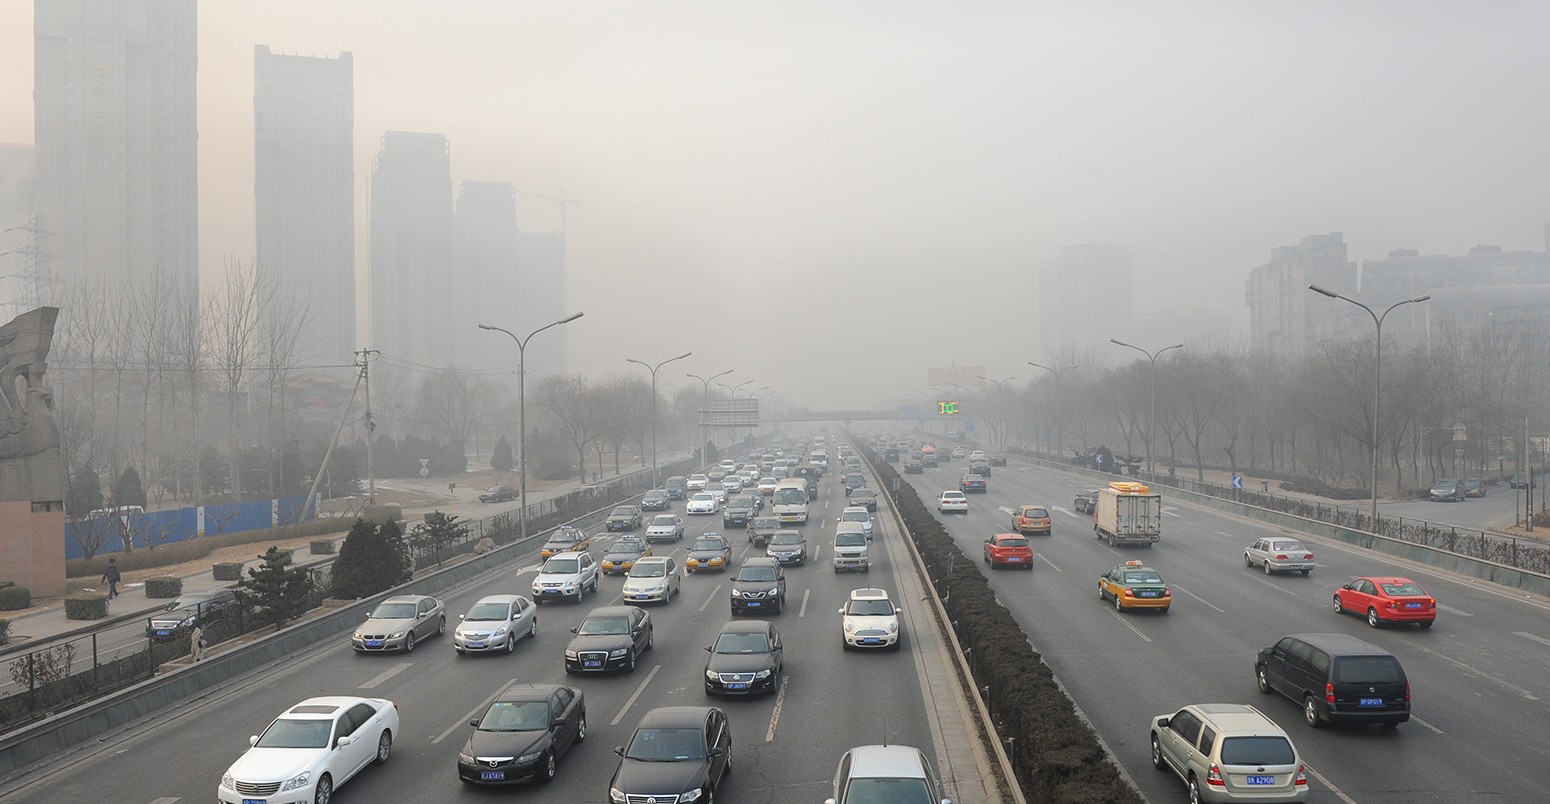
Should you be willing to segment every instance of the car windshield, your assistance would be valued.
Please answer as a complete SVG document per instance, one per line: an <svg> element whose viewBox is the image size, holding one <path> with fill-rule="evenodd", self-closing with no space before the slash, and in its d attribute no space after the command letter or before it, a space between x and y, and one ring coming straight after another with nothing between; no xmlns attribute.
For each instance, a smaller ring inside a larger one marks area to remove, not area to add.
<svg viewBox="0 0 1550 804"><path fill-rule="evenodd" d="M541 731L549 728L549 704L543 701L523 702L510 702L498 701L493 703L480 720L478 728L483 731Z"/></svg>
<svg viewBox="0 0 1550 804"><path fill-rule="evenodd" d="M1295 753L1288 739L1282 736L1246 736L1242 737L1228 737L1223 740L1220 756L1223 765L1249 765L1256 766L1289 765L1295 763Z"/></svg>
<svg viewBox="0 0 1550 804"><path fill-rule="evenodd" d="M854 499L859 499L872 498L876 496L875 492L865 489L858 489L853 492L852 497Z"/></svg>
<svg viewBox="0 0 1550 804"><path fill-rule="evenodd" d="M332 719L298 719L282 718L275 721L260 737L254 747L282 749L320 749L328 746L333 723Z"/></svg>
<svg viewBox="0 0 1550 804"><path fill-rule="evenodd" d="M866 522L870 521L870 516L868 512L864 511L847 511L842 514L841 521L852 522Z"/></svg>
<svg viewBox="0 0 1550 804"><path fill-rule="evenodd" d="M548 540L549 544L572 544L581 541L581 534L567 531L565 532L559 532L552 534Z"/></svg>
<svg viewBox="0 0 1550 804"><path fill-rule="evenodd" d="M416 616L416 603L381 603L370 615L372 619L410 619Z"/></svg>
<svg viewBox="0 0 1550 804"><path fill-rule="evenodd" d="M848 614L855 616L885 616L894 614L894 608L891 602L887 600L852 600L849 604Z"/></svg>
<svg viewBox="0 0 1550 804"><path fill-rule="evenodd" d="M800 544L803 540L802 535L798 532L778 532L772 536L770 544L775 545L791 545Z"/></svg>
<svg viewBox="0 0 1550 804"><path fill-rule="evenodd" d="M1030 508L1024 510L1024 518L1046 518L1050 515L1047 510L1042 508Z"/></svg>
<svg viewBox="0 0 1550 804"><path fill-rule="evenodd" d="M847 803L868 804L875 802L882 804L937 804L923 779L913 778L852 778L846 788L844 799Z"/></svg>
<svg viewBox="0 0 1550 804"><path fill-rule="evenodd" d="M579 570L579 560L575 558L554 558L546 562L541 571L546 574L576 574Z"/></svg>
<svg viewBox="0 0 1550 804"><path fill-rule="evenodd" d="M1025 538L1001 538L995 544L1000 547L1017 548L1026 547L1030 544Z"/></svg>
<svg viewBox="0 0 1550 804"><path fill-rule="evenodd" d="M638 540L631 539L617 541L610 549L608 553L615 554L623 554L638 553L644 551L645 545Z"/></svg>
<svg viewBox="0 0 1550 804"><path fill-rule="evenodd" d="M621 616L617 617L587 617L577 629L577 634L582 636L595 635L623 635L629 633L629 625L628 618Z"/></svg>
<svg viewBox="0 0 1550 804"><path fill-rule="evenodd" d="M780 524L778 518L757 518L753 520L752 526L755 530L762 529L778 528Z"/></svg>
<svg viewBox="0 0 1550 804"><path fill-rule="evenodd" d="M1390 596L1421 596L1425 594L1423 590L1416 584L1412 582L1405 582L1401 583L1384 583L1380 585L1384 593Z"/></svg>
<svg viewBox="0 0 1550 804"><path fill-rule="evenodd" d="M768 567L747 567L740 569L735 579L739 581L760 582L772 582L776 580L775 569Z"/></svg>
<svg viewBox="0 0 1550 804"><path fill-rule="evenodd" d="M864 534L856 532L838 533L835 542L836 546L857 546L866 544L866 538Z"/></svg>
<svg viewBox="0 0 1550 804"><path fill-rule="evenodd" d="M713 647L713 652L719 654L761 654L770 652L768 635L760 633L728 633L719 635Z"/></svg>
<svg viewBox="0 0 1550 804"><path fill-rule="evenodd" d="M655 526L672 526L676 525L676 519L671 515L662 515L654 518L651 524Z"/></svg>
<svg viewBox="0 0 1550 804"><path fill-rule="evenodd" d="M944 493L941 499L948 501L961 501L965 499L961 493Z"/></svg>
<svg viewBox="0 0 1550 804"><path fill-rule="evenodd" d="M1439 480L1434 485L1434 489L1452 489L1456 487L1458 481L1452 480Z"/></svg>
<svg viewBox="0 0 1550 804"><path fill-rule="evenodd" d="M724 548L724 543L717 539L699 539L694 542L690 549L693 551L718 551Z"/></svg>
<svg viewBox="0 0 1550 804"><path fill-rule="evenodd" d="M611 514L613 516L633 516L633 509L626 507L614 508Z"/></svg>
<svg viewBox="0 0 1550 804"><path fill-rule="evenodd" d="M497 487L492 487L487 490L487 493L500 493L504 491L506 487L499 486L495 486Z"/></svg>
<svg viewBox="0 0 1550 804"><path fill-rule="evenodd" d="M775 502L779 504L786 504L803 503L807 502L808 498L807 492L803 489L795 488L783 488L777 490L775 494Z"/></svg>
<svg viewBox="0 0 1550 804"><path fill-rule="evenodd" d="M1338 683L1353 684L1381 684L1398 683L1403 677L1396 660L1386 656L1358 656L1338 658L1335 663L1334 681Z"/></svg>
<svg viewBox="0 0 1550 804"><path fill-rule="evenodd" d="M631 577L638 578L653 578L664 577L666 573L666 565L661 562L638 562L632 568L630 572Z"/></svg>
<svg viewBox="0 0 1550 804"><path fill-rule="evenodd" d="M704 738L699 730L687 728L667 729L642 728L636 731L625 753L626 758L643 761L664 762L699 760L704 758Z"/></svg>
<svg viewBox="0 0 1550 804"><path fill-rule="evenodd" d="M1162 581L1159 574L1155 572L1146 571L1124 572L1124 582L1127 584L1161 584Z"/></svg>
<svg viewBox="0 0 1550 804"><path fill-rule="evenodd" d="M477 603L465 617L465 621L503 621L508 618L510 608L508 604L502 603Z"/></svg>
<svg viewBox="0 0 1550 804"><path fill-rule="evenodd" d="M715 498L710 493L697 493L692 497L692 501L699 502L712 502Z"/></svg>

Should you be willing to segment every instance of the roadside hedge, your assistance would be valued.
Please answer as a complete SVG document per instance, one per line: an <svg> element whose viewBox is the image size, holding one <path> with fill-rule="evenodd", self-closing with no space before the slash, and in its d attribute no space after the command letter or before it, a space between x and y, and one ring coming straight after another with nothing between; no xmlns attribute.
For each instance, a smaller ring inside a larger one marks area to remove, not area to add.
<svg viewBox="0 0 1550 804"><path fill-rule="evenodd" d="M179 577L169 576L159 576L146 579L144 590L147 598L158 599L168 599L178 597L182 592L183 579Z"/></svg>
<svg viewBox="0 0 1550 804"><path fill-rule="evenodd" d="M108 611L108 599L106 595L82 593L66 596L64 601L67 620L92 620L106 618Z"/></svg>
<svg viewBox="0 0 1550 804"><path fill-rule="evenodd" d="M264 542L286 541L303 537L319 536L347 531L355 519L342 517L329 517L288 526L230 533L217 536L171 542L152 549L140 547L132 552L106 553L98 555L91 559L71 559L66 561L66 578L100 577L105 570L108 558L115 558L122 572L167 566L203 558L215 550L230 546Z"/></svg>
<svg viewBox="0 0 1550 804"><path fill-rule="evenodd" d="M0 610L11 611L25 609L31 607L31 596L29 588L12 584L0 589Z"/></svg>
<svg viewBox="0 0 1550 804"><path fill-rule="evenodd" d="M309 542L309 551L311 555L331 555L336 552L334 539L322 539Z"/></svg>
<svg viewBox="0 0 1550 804"><path fill-rule="evenodd" d="M212 576L214 580L223 581L236 581L242 579L242 569L245 562L222 562L212 565Z"/></svg>
<svg viewBox="0 0 1550 804"><path fill-rule="evenodd" d="M1123 778L1095 734L1081 717L1011 613L998 600L975 559L959 548L938 519L893 466L883 461L868 447L861 444L860 449L877 474L884 489L893 489L892 500L925 564L961 644L972 651L971 669L976 688L989 687L988 703L1000 740L1014 739L1009 751L1018 785L1028 801L1037 804L1143 804L1144 798Z"/></svg>

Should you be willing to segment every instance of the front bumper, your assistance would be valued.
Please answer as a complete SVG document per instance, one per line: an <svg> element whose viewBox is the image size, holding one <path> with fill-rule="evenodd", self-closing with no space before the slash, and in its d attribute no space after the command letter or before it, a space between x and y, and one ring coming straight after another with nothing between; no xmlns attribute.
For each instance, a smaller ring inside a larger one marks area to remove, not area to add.
<svg viewBox="0 0 1550 804"><path fill-rule="evenodd" d="M774 559L781 565L798 565L805 564L806 557L804 550L792 553L769 553L768 556Z"/></svg>
<svg viewBox="0 0 1550 804"><path fill-rule="evenodd" d="M625 521L610 521L606 523L606 531L611 532L616 531L633 531L634 527L633 523Z"/></svg>
<svg viewBox="0 0 1550 804"><path fill-rule="evenodd" d="M667 601L671 593L670 589L665 588L660 591L645 592L641 591L630 591L621 593L621 602L627 604L635 604Z"/></svg>
<svg viewBox="0 0 1550 804"><path fill-rule="evenodd" d="M742 598L731 598L731 610L734 615L740 612L759 612L783 609L783 601L778 597L771 594L761 598L752 599Z"/></svg>
<svg viewBox="0 0 1550 804"><path fill-rule="evenodd" d="M605 672L625 669L628 665L629 661L628 653L622 656L610 658L606 652L585 651L578 654L577 658L565 657L565 667L568 672Z"/></svg>
<svg viewBox="0 0 1550 804"><path fill-rule="evenodd" d="M851 633L844 633L844 643L850 647L870 649L881 649L890 648L896 645L899 637L898 632L889 633L872 630L864 630Z"/></svg>
<svg viewBox="0 0 1550 804"><path fill-rule="evenodd" d="M722 674L717 679L705 678L704 689L707 694L732 695L770 694L776 692L777 688L774 674L770 674L758 679L754 673L740 673L736 674Z"/></svg>
<svg viewBox="0 0 1550 804"><path fill-rule="evenodd" d="M560 600L580 600L581 588L580 584L569 590L561 588L551 588L547 587L541 588L532 588L532 598L535 603Z"/></svg>
<svg viewBox="0 0 1550 804"><path fill-rule="evenodd" d="M500 758L475 758L475 763L471 765L458 760L458 774L461 781L470 784L495 786L513 784L528 781L537 776L540 766L541 757L527 762L519 763L514 759Z"/></svg>
<svg viewBox="0 0 1550 804"><path fill-rule="evenodd" d="M686 560L685 565L686 572L690 574L712 571L717 572L724 572L726 569L726 563L724 559L720 558L707 559L709 560L700 561L693 559Z"/></svg>
<svg viewBox="0 0 1550 804"><path fill-rule="evenodd" d="M868 556L841 556L837 555L833 560L833 564L835 571L852 571L869 572L870 566L870 561Z"/></svg>
<svg viewBox="0 0 1550 804"><path fill-rule="evenodd" d="M267 804L310 804L314 801L315 791L315 781L312 784L286 791L269 793L261 792L243 793L222 784L218 784L217 799L222 804L242 804L246 801L263 801ZM277 788L280 783L261 783L237 782L243 785L262 785L259 790L267 790L272 787Z"/></svg>
<svg viewBox="0 0 1550 804"><path fill-rule="evenodd" d="M508 643L513 637L509 630L504 633L473 636L453 632L453 645L455 650L460 653L473 653L503 651L507 649Z"/></svg>
<svg viewBox="0 0 1550 804"><path fill-rule="evenodd" d="M398 637L380 636L373 635L369 640L359 635L352 635L352 646L356 652L391 652L404 650L407 641L408 632ZM254 798L252 795L246 798Z"/></svg>

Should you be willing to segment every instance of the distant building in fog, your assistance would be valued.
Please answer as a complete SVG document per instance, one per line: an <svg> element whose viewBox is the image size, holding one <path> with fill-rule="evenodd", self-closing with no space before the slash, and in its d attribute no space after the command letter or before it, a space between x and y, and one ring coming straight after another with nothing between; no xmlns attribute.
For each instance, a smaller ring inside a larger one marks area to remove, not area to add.
<svg viewBox="0 0 1550 804"><path fill-rule="evenodd" d="M369 346L389 356L429 366L446 366L460 362L455 350L459 341L452 328L473 325L454 304L457 297L452 267L454 255L452 186L449 143L443 134L386 131L373 166L369 268L371 310Z"/></svg>
<svg viewBox="0 0 1550 804"><path fill-rule="evenodd" d="M1301 358L1316 342L1337 336L1338 321L1350 310L1365 316L1361 310L1348 304L1310 291L1309 284L1315 284L1349 296L1357 291L1357 265L1349 259L1342 232L1305 237L1296 245L1273 248L1268 263L1252 269L1246 284L1246 297L1250 318L1249 348L1292 359Z"/></svg>
<svg viewBox="0 0 1550 804"><path fill-rule="evenodd" d="M1465 319L1494 310L1492 317L1500 322L1515 317L1506 310L1513 302L1513 288L1525 287L1525 303L1536 308L1543 303L1524 286L1550 286L1550 253L1528 250L1506 251L1496 245L1477 245L1464 255L1423 255L1412 249L1393 250L1385 259L1363 261L1361 273L1361 300L1376 308L1430 293L1434 298L1427 303L1397 308L1384 323L1385 342L1393 332L1394 343L1404 346L1422 345L1439 336L1438 322L1447 318L1442 308L1450 309ZM1447 289L1471 289L1471 293L1444 294ZM1501 292L1486 292L1490 289L1505 289Z"/></svg>
<svg viewBox="0 0 1550 804"><path fill-rule="evenodd" d="M29 246L29 233L18 228L28 226L33 206L33 185L35 173L35 148L30 145L0 143L0 324L25 310L24 306L30 302L30 281L27 275L28 259L24 252Z"/></svg>
<svg viewBox="0 0 1550 804"><path fill-rule="evenodd" d="M255 47L255 175L257 251L261 271L278 279L282 290L295 293L309 304L312 317L300 339L299 360L330 364L349 363L356 347L353 119L353 58L347 51L337 59L274 54L265 45Z"/></svg>
<svg viewBox="0 0 1550 804"><path fill-rule="evenodd" d="M1136 320L1134 337L1143 342L1165 346L1172 343L1182 343L1192 351L1200 351L1235 348L1240 340L1228 314L1224 311L1201 308L1186 310L1175 308L1161 308L1140 313Z"/></svg>
<svg viewBox="0 0 1550 804"><path fill-rule="evenodd" d="M53 274L56 282L128 282L143 285L156 273L197 288L198 256L196 88L197 40L195 0L96 0L90 3L35 0L35 141L37 152L36 204L48 230Z"/></svg>
<svg viewBox="0 0 1550 804"><path fill-rule="evenodd" d="M1040 300L1028 300L1038 311L1040 344L1043 351L1053 353L1069 344L1088 349L1112 339L1130 337L1134 323L1133 264L1129 246L1106 241L1065 247L1060 256L1045 262L1040 275ZM1003 303L1017 306L1017 300L1003 299Z"/></svg>

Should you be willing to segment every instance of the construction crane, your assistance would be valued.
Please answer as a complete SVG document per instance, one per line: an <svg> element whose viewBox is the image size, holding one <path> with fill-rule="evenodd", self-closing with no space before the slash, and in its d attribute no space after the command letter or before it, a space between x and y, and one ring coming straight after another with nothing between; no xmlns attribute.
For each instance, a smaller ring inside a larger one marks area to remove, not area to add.
<svg viewBox="0 0 1550 804"><path fill-rule="evenodd" d="M568 198L563 190L558 191L558 196L554 196L519 190L514 190L517 194L534 198L555 202L559 205L560 215L560 231L562 242L565 242L568 206L581 204L579 200Z"/></svg>

